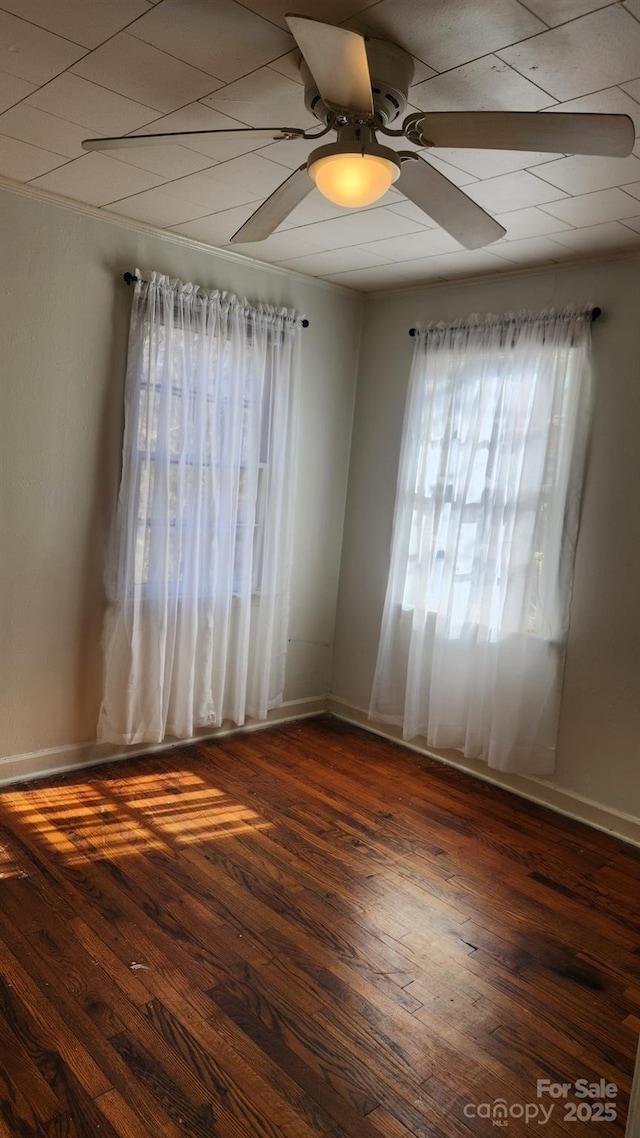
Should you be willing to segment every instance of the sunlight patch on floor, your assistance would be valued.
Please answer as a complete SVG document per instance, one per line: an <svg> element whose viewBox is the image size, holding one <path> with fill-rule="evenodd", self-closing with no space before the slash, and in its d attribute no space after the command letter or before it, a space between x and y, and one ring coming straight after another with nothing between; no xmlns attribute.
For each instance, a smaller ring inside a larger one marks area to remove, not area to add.
<svg viewBox="0 0 640 1138"><path fill-rule="evenodd" d="M100 779L96 777L55 786L32 787L3 793L3 802L42 840L67 862L80 863L88 858L114 858L155 850L169 852L174 845L203 844L270 826L256 810L215 787L187 768L176 768L170 776L148 774ZM8 849L0 857L0 876L19 876L25 869Z"/></svg>

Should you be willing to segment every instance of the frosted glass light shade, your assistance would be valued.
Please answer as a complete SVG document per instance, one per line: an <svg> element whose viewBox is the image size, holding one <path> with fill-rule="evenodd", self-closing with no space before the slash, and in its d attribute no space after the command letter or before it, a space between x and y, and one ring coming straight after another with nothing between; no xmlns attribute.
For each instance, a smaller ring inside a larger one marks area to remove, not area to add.
<svg viewBox="0 0 640 1138"><path fill-rule="evenodd" d="M331 154L319 158L309 166L309 174L323 195L336 204L347 207L359 207L373 203L384 195L399 175L399 166L384 157L374 154L357 152Z"/></svg>

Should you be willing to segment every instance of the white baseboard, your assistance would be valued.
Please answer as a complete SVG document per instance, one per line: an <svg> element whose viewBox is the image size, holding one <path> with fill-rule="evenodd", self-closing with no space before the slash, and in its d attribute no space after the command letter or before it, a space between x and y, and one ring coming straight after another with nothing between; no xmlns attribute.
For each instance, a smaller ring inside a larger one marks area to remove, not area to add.
<svg viewBox="0 0 640 1138"><path fill-rule="evenodd" d="M438 753L419 743L409 743L402 739L401 729L393 726L376 724L369 720L366 710L350 705L338 697L329 695L326 705L327 711L335 717L403 746L410 750L461 770L467 773L547 808L609 834L635 846L640 846L640 819L595 802L571 791L539 778L511 775L491 770L482 761L467 759L456 752Z"/></svg>
<svg viewBox="0 0 640 1138"><path fill-rule="evenodd" d="M206 729L190 739L171 739L159 744L139 744L131 746L122 746L89 742L51 748L0 758L0 786L76 771L93 766L151 753L156 753L191 744L264 729L297 720L309 718L326 713L327 696L320 696L289 701L269 712L266 721L251 721L241 727L228 723L214 729Z"/></svg>
<svg viewBox="0 0 640 1138"><path fill-rule="evenodd" d="M156 753L182 746L255 731L328 713L339 719L396 743L414 752L455 767L471 775L636 846L640 846L640 820L590 800L571 791L537 778L510 775L492 771L479 761L435 752L424 745L404 742L399 728L374 724L369 720L365 710L351 705L335 696L319 696L286 702L269 713L267 720L248 723L240 728L230 723L213 730L206 730L190 739L166 741L160 744L144 744L128 747L88 742L45 749L6 757L0 760L0 786L66 773L143 754Z"/></svg>

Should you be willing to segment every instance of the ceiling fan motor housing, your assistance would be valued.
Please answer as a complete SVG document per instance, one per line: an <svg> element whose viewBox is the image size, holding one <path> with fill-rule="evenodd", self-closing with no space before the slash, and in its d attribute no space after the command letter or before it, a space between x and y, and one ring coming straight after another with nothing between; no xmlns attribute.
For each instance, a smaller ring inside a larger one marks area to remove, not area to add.
<svg viewBox="0 0 640 1138"><path fill-rule="evenodd" d="M413 78L414 68L412 57L401 48L390 42L372 37L364 37L371 78L375 121L386 126L404 113L407 105L407 94ZM306 107L318 120L325 124L335 119L335 113L323 101L307 64L301 59L300 72L304 82Z"/></svg>

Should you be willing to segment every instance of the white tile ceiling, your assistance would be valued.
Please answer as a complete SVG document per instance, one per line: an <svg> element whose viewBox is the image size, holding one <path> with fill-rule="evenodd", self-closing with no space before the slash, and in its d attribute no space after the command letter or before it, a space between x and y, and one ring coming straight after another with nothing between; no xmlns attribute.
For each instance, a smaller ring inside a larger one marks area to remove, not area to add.
<svg viewBox="0 0 640 1138"><path fill-rule="evenodd" d="M0 0L0 176L220 247L294 168L304 161L310 143L266 143L262 139L200 141L189 146L158 146L87 155L79 146L84 137L279 124L306 127L316 122L305 109L295 47L283 17L290 10L389 38L414 54L417 75L409 97L414 110L494 109L624 113L633 117L640 134L640 0L377 0L71 0ZM248 256L365 291L384 289L640 250L640 143L631 157L623 159L439 148L431 156L437 168L501 221L508 235L485 250L467 251L396 191L366 210L348 211L330 204L315 189L268 241L234 248Z"/></svg>

